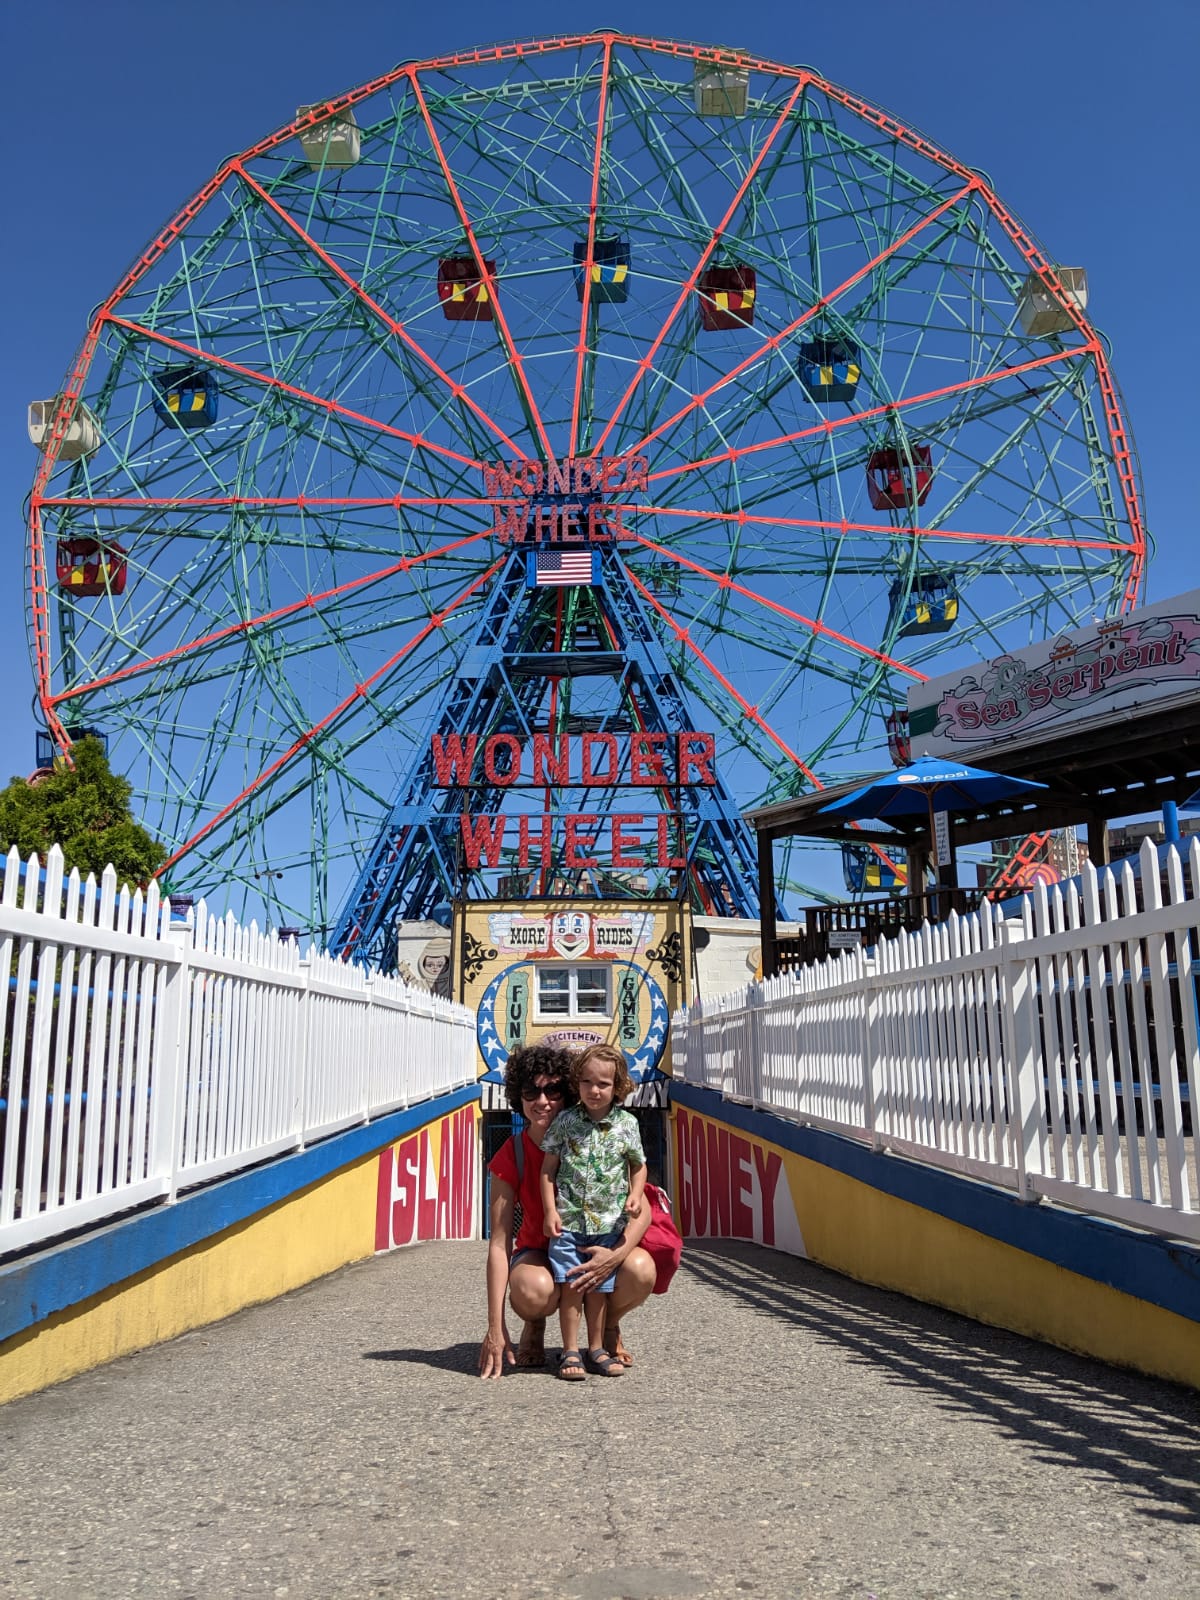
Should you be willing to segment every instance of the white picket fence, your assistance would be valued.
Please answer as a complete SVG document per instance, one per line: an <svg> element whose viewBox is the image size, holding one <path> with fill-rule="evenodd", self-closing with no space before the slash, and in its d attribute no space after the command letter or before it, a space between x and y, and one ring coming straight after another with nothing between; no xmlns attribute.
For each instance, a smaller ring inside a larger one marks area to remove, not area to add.
<svg viewBox="0 0 1200 1600"><path fill-rule="evenodd" d="M0 898L0 957L9 976L0 1039L0 1254L41 1241L153 1199L171 1199L182 1190L475 1080L474 1016L468 1009L316 952L302 958L298 945L209 915L202 903L189 926L173 924L155 885L131 895L110 867L99 881L72 873L64 884L62 855L55 847L44 865L9 854Z"/></svg>
<svg viewBox="0 0 1200 1600"><path fill-rule="evenodd" d="M1138 879L1129 865L1097 872L1090 865L1064 890L1041 887L1014 907L987 905L977 912L744 989L697 1002L672 1018L675 1073L738 1100L929 1163L1013 1187L1027 1200L1042 1197L1169 1235L1200 1241L1196 1126L1200 978L1200 838L1186 854L1145 844Z"/></svg>

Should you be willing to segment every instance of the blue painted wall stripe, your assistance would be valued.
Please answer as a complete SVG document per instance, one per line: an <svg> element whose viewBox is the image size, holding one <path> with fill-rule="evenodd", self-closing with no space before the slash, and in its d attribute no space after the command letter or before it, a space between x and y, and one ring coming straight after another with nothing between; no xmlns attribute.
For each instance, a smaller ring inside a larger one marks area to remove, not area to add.
<svg viewBox="0 0 1200 1600"><path fill-rule="evenodd" d="M341 1132L301 1152L289 1154L186 1195L173 1204L158 1206L0 1268L0 1342L49 1317L223 1232L411 1132L479 1098L479 1085L473 1085Z"/></svg>
<svg viewBox="0 0 1200 1600"><path fill-rule="evenodd" d="M1022 1203L1012 1192L950 1171L874 1151L853 1140L724 1100L718 1092L674 1080L671 1085L671 1100L873 1187L1090 1279L1200 1323L1200 1251L1193 1246L1050 1205Z"/></svg>

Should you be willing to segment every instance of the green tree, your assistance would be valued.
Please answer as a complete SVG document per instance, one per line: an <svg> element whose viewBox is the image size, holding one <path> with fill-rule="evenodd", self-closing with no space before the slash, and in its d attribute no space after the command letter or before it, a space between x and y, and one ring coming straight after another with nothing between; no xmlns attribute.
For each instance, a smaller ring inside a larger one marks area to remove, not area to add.
<svg viewBox="0 0 1200 1600"><path fill-rule="evenodd" d="M0 849L5 855L15 845L23 859L35 851L42 860L54 843L62 847L66 872L78 867L80 874L99 873L111 862L121 882L145 885L161 864L167 852L130 815L131 784L111 772L103 747L95 738L85 737L72 747L72 767L59 760L51 771L32 782L15 776L0 793Z"/></svg>

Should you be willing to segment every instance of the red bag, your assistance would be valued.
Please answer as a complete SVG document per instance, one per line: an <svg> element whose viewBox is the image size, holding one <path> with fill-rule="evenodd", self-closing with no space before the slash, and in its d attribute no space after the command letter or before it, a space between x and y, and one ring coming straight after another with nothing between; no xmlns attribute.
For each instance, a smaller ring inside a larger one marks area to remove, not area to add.
<svg viewBox="0 0 1200 1600"><path fill-rule="evenodd" d="M645 1198L651 1209L651 1222L639 1245L648 1252L654 1261L656 1269L656 1281L652 1292L659 1295L666 1292L681 1260L683 1242L673 1218L669 1198L663 1189L648 1183L645 1188Z"/></svg>

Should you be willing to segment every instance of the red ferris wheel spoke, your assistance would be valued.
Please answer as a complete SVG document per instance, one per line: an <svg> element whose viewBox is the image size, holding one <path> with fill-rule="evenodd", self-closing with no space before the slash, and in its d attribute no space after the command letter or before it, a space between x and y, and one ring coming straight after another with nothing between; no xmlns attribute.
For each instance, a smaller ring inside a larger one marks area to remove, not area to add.
<svg viewBox="0 0 1200 1600"><path fill-rule="evenodd" d="M49 435L33 483L29 524L29 547L31 582L31 630L33 635L35 675L39 705L50 733L64 754L69 751L71 741L51 702L52 657L48 587L43 547L43 531L38 500L55 467L101 335L104 312L93 318L58 400ZM105 306L115 300L116 291ZM157 244L142 259L147 259Z"/></svg>
<svg viewBox="0 0 1200 1600"><path fill-rule="evenodd" d="M258 509L377 509L406 506L491 508L495 502L480 497L424 496L399 495L351 497L297 496L114 496L65 496L42 496L31 502L39 506L91 509L118 508L178 509L233 508Z"/></svg>
<svg viewBox="0 0 1200 1600"><path fill-rule="evenodd" d="M673 324L694 290L700 275L742 202L759 169L784 125L807 81L803 76L796 85L737 189L721 220L713 230L708 243L682 288L665 321L646 354L637 364L634 376L627 387L594 447L593 456L602 454L604 445L629 401L652 366L655 357ZM641 449L646 440L633 449Z"/></svg>
<svg viewBox="0 0 1200 1600"><path fill-rule="evenodd" d="M1094 352L1094 361L1113 450L1113 457L1129 523L1134 533L1136 552L1122 601L1126 611L1136 604L1144 571L1146 552L1146 537L1133 461L1133 450L1107 359L1092 326L1059 280L1056 267L1049 261L988 184L955 159L884 112L824 79L814 78L814 83L824 94L864 120L951 172L970 179L995 217L1034 273L1046 283Z"/></svg>
<svg viewBox="0 0 1200 1600"><path fill-rule="evenodd" d="M1086 346L1078 346L988 373L937 389L900 399L771 439L744 446L733 447L709 457L650 473L647 481L666 480L681 474L822 435L827 435L939 399L970 392L1000 381L1094 352L1098 345L1094 342Z"/></svg>
<svg viewBox="0 0 1200 1600"><path fill-rule="evenodd" d="M308 610L314 610L325 604L487 538L490 534L485 531L423 553L405 557L386 567L286 605L203 635L162 653L74 687L50 697L50 704L57 705L147 672L195 653L212 645Z"/></svg>
<svg viewBox="0 0 1200 1600"><path fill-rule="evenodd" d="M509 436L471 396L464 385L457 383L407 330L403 324L391 316L362 286L356 279L336 262L297 221L246 170L239 159L230 164L243 180L297 236L308 248L395 337L401 340L449 389L454 398L466 405L482 422L514 455L525 459L525 454Z"/></svg>
<svg viewBox="0 0 1200 1600"><path fill-rule="evenodd" d="M824 787L816 775L769 725L756 708L746 700L705 653L690 637L689 630L676 621L651 593L635 573L626 569L630 579L642 596L667 625L671 631L705 667L745 714L817 788Z"/></svg>
<svg viewBox="0 0 1200 1600"><path fill-rule="evenodd" d="M814 530L842 534L859 533L895 538L906 538L1029 547L1092 549L1108 552L1137 549L1135 542L1070 537L976 532L910 524L885 525L842 519L806 519L760 515L750 511L724 512L629 503L622 505L613 505L612 509L647 516Z"/></svg>
<svg viewBox="0 0 1200 1600"><path fill-rule="evenodd" d="M696 867L692 865L688 870L688 876L706 914L714 914L715 906ZM626 686L625 698L633 720L639 733L646 733L648 729L646 717L631 686ZM619 638L612 620L602 608L602 619L611 649L619 649ZM669 789L659 787L655 790L666 812L670 813L676 809L673 796Z"/></svg>
<svg viewBox="0 0 1200 1600"><path fill-rule="evenodd" d="M612 38L606 38L604 43L589 211L587 246L585 260L579 338L576 348L576 364L569 441L569 455L574 456L577 449L582 390L587 344L588 318L592 294L592 272L598 211L599 188L603 148L603 135L607 113L612 45Z"/></svg>
<svg viewBox="0 0 1200 1600"><path fill-rule="evenodd" d="M918 681L927 681L927 675L889 655L862 643L817 620L795 611L748 588L725 574L714 571L687 557L642 535L635 535L638 543L707 579L719 588L732 591L799 624L815 635L834 640L851 650L881 663Z"/></svg>
<svg viewBox="0 0 1200 1600"><path fill-rule="evenodd" d="M504 566L507 556L501 556L480 574L444 607L433 615L415 635L317 722L312 725L233 799L171 855L159 869L159 875L166 872L201 841L218 827L252 795L258 791L312 744L313 739L329 728L357 702L364 699L399 663L433 633L440 629L448 616L490 580Z"/></svg>
<svg viewBox="0 0 1200 1600"><path fill-rule="evenodd" d="M68 752L71 741L53 705L51 689L51 656L49 607L40 512L35 504L30 514L31 606L38 702L49 732L61 751Z"/></svg>
<svg viewBox="0 0 1200 1600"><path fill-rule="evenodd" d="M516 348L501 302L495 276L487 269L482 251L450 168L418 80L416 65L405 68L431 143L482 281L486 283L502 344L530 420L547 459L554 456L524 368L524 359Z"/></svg>
<svg viewBox="0 0 1200 1600"><path fill-rule="evenodd" d="M1005 534L909 524L884 525L845 519L808 519L764 515L749 511L728 512L630 502L612 505L611 509L645 516L834 532L843 535L858 533L894 538L915 538L985 544L1112 551L1137 551L1136 540L1122 541L1043 535ZM375 509L412 507L492 509L499 502L481 497L453 496L375 496L347 497L295 496L31 496L32 506L86 510L115 509L189 510L194 509L302 510Z"/></svg>
<svg viewBox="0 0 1200 1600"><path fill-rule="evenodd" d="M708 401L714 394L781 346L784 341L907 244L914 237L967 197L974 189L982 186L981 180L973 178L968 184L930 212L859 269L822 297L779 332L765 339L758 348L705 390L629 448L630 453L641 451L651 442Z"/></svg>
<svg viewBox="0 0 1200 1600"><path fill-rule="evenodd" d="M106 312L104 319L147 339L167 346L202 362L233 373L251 382L289 394L319 409L365 426L375 432L402 439L417 449L428 451L477 470L483 470L481 462L423 437L374 419L294 385L150 329L135 321Z"/></svg>

